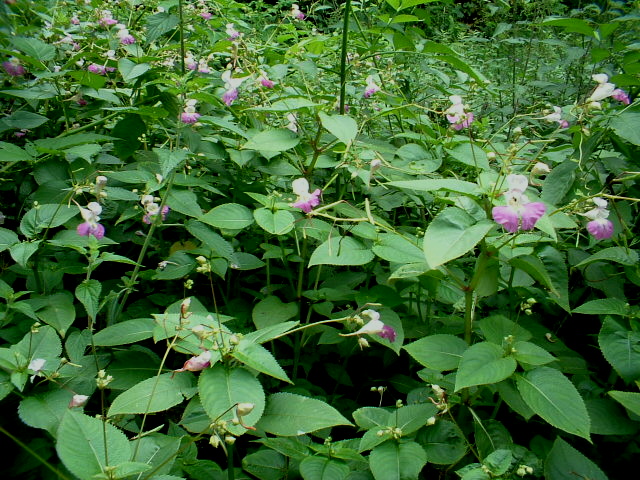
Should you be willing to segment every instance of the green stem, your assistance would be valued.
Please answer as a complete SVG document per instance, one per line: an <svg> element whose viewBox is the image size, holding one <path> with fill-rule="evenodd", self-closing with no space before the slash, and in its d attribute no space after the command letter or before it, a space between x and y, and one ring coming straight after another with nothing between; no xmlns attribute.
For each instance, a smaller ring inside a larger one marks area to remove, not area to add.
<svg viewBox="0 0 640 480"><path fill-rule="evenodd" d="M233 444L229 444L227 448L228 453L227 458L227 476L228 480L235 480L235 473L233 463L234 446Z"/></svg>
<svg viewBox="0 0 640 480"><path fill-rule="evenodd" d="M347 49L348 45L349 22L349 18L351 10L351 0L346 0L344 7L344 16L343 31L341 52L340 65L340 87L339 110L341 115L345 113L346 80Z"/></svg>

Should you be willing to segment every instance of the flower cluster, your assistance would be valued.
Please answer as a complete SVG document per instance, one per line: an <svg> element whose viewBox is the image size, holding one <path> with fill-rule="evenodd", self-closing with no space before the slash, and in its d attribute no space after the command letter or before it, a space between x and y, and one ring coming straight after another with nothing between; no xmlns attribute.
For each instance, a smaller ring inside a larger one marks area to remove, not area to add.
<svg viewBox="0 0 640 480"><path fill-rule="evenodd" d="M562 111L560 107L554 106L553 107L554 112L542 117L542 119L548 122L557 122L560 128L567 128L569 125L568 121L564 120L562 117Z"/></svg>
<svg viewBox="0 0 640 480"><path fill-rule="evenodd" d="M311 193L309 191L309 184L306 178L302 177L297 179L292 182L292 190L297 196L297 200L290 205L299 209L306 213L310 213L314 207L318 206L320 202L321 189L317 189Z"/></svg>
<svg viewBox="0 0 640 480"><path fill-rule="evenodd" d="M584 213L585 216L591 220L591 221L587 223L587 229L592 236L599 240L610 238L613 234L613 223L608 218L609 214L609 210L607 209L608 203L605 199L598 197L591 199L596 206L596 207Z"/></svg>
<svg viewBox="0 0 640 480"><path fill-rule="evenodd" d="M201 115L197 113L195 107L198 101L191 99L186 101L186 105L182 113L180 118L183 123L188 124L193 124L197 122Z"/></svg>
<svg viewBox="0 0 640 480"><path fill-rule="evenodd" d="M15 77L24 75L26 72L25 68L21 65L19 59L11 56L9 60L2 63L3 68L8 75Z"/></svg>
<svg viewBox="0 0 640 480"><path fill-rule="evenodd" d="M163 221L165 220L170 210L170 208L166 205L162 207L162 211L160 211L160 207L155 201L156 199L151 195L143 195L141 199L141 203L144 208L146 213L143 217L143 222L147 224L152 224L154 221L156 216L160 214Z"/></svg>
<svg viewBox="0 0 640 480"><path fill-rule="evenodd" d="M226 33L228 36L228 40L231 41L237 40L241 35L241 33L235 29L234 23L229 23L227 24L226 25Z"/></svg>
<svg viewBox="0 0 640 480"><path fill-rule="evenodd" d="M118 30L117 35L120 40L121 45L130 45L135 43L136 41L134 37L130 34L128 30L124 25L120 24L118 24Z"/></svg>
<svg viewBox="0 0 640 480"><path fill-rule="evenodd" d="M609 82L609 77L605 74L592 74L592 79L598 84L595 89L587 99L587 103L591 104L596 103L606 98L611 97L620 102L626 105L629 105L630 101L628 94L621 89L616 88L615 84Z"/></svg>
<svg viewBox="0 0 640 480"><path fill-rule="evenodd" d="M448 98L452 104L445 112L447 119L451 124L452 128L455 130L460 130L468 127L474 121L474 113L467 110L469 109L463 104L462 99L459 95L453 95Z"/></svg>
<svg viewBox="0 0 640 480"><path fill-rule="evenodd" d="M495 221L501 225L510 233L514 233L520 230L529 230L533 229L536 223L544 214L546 210L544 203L540 202L529 202L525 192L528 186L528 180L526 176L517 174L509 174L506 180L509 188L504 194L507 204L506 206L497 206L492 208L492 215Z"/></svg>
<svg viewBox="0 0 640 480"><path fill-rule="evenodd" d="M92 73L100 75L104 75L108 72L112 72L115 71L115 67L107 67L95 63L91 63L87 68L88 71Z"/></svg>
<svg viewBox="0 0 640 480"><path fill-rule="evenodd" d="M118 23L117 20L114 19L110 10L104 10L101 12L101 16L99 20L98 19L98 24L104 27L107 27L112 26Z"/></svg>
<svg viewBox="0 0 640 480"><path fill-rule="evenodd" d="M100 204L96 202L90 202L86 208L79 207L81 215L85 222L79 224L77 228L77 233L82 236L93 236L97 239L102 239L105 234L105 230L104 226L98 223L100 219L100 215L102 211L102 208Z"/></svg>

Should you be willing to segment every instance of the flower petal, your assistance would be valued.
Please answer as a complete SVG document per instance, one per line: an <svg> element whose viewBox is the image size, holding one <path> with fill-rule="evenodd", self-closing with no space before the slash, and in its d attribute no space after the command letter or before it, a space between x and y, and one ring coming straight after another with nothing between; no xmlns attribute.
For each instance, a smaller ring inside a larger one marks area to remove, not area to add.
<svg viewBox="0 0 640 480"><path fill-rule="evenodd" d="M492 213L493 219L499 224L503 226L508 232L513 233L517 232L519 224L519 219L518 214L512 207L506 206L497 206L492 208Z"/></svg>
<svg viewBox="0 0 640 480"><path fill-rule="evenodd" d="M546 210L546 206L541 202L533 202L524 204L522 214L522 221L521 230L530 230L534 228L535 224L544 214Z"/></svg>

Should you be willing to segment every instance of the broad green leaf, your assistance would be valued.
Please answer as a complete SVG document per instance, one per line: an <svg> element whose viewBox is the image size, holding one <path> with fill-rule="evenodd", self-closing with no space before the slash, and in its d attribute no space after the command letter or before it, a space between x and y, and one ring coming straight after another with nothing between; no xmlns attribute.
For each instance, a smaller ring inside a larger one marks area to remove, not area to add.
<svg viewBox="0 0 640 480"><path fill-rule="evenodd" d="M0 93L9 95L28 100L42 100L56 97L59 93L55 86L48 84L41 84L29 88L13 89L9 89L1 90Z"/></svg>
<svg viewBox="0 0 640 480"><path fill-rule="evenodd" d="M74 321L76 317L76 313L72 296L66 292L53 294L46 297L46 302L43 308L37 310L36 314L39 319L56 329L63 338L67 331Z"/></svg>
<svg viewBox="0 0 640 480"><path fill-rule="evenodd" d="M258 423L258 427L269 433L281 436L297 436L338 425L353 425L335 409L323 401L290 393L277 393L269 396L264 414Z"/></svg>
<svg viewBox="0 0 640 480"><path fill-rule="evenodd" d="M80 211L77 206L72 206L53 204L41 204L29 210L20 221L20 231L28 238L32 238L43 230L49 228L55 228L65 223L72 218L80 215Z"/></svg>
<svg viewBox="0 0 640 480"><path fill-rule="evenodd" d="M84 307L90 319L95 320L98 312L102 285L98 280L90 279L86 279L76 287L75 294L76 297Z"/></svg>
<svg viewBox="0 0 640 480"><path fill-rule="evenodd" d="M175 28L179 24L180 20L178 16L174 14L165 11L147 17L146 22L146 39L147 43L151 43L158 39L161 36Z"/></svg>
<svg viewBox="0 0 640 480"><path fill-rule="evenodd" d="M287 322L280 322L276 324L270 325L255 331L248 333L243 336L243 339L258 344L262 344L282 336L287 332L291 330L300 323L297 321L289 321Z"/></svg>
<svg viewBox="0 0 640 480"><path fill-rule="evenodd" d="M483 460L483 464L491 473L493 475L497 477L506 473L510 466L513 459L513 455L511 450L503 449L498 449L490 454Z"/></svg>
<svg viewBox="0 0 640 480"><path fill-rule="evenodd" d="M575 179L575 172L578 167L578 163L568 159L555 166L546 177L543 184L541 195L543 201L553 205L557 205L561 203L573 184Z"/></svg>
<svg viewBox="0 0 640 480"><path fill-rule="evenodd" d="M617 391L611 391L607 393L627 409L632 412L636 415L640 416L640 393Z"/></svg>
<svg viewBox="0 0 640 480"><path fill-rule="evenodd" d="M274 102L270 105L253 107L248 109L249 110L272 112L290 112L296 110L321 106L323 104L315 103L306 97L289 97L287 98L282 98Z"/></svg>
<svg viewBox="0 0 640 480"><path fill-rule="evenodd" d="M77 133L72 135L49 138L39 139L34 142L37 148L46 153L61 151L74 146L91 143L104 142L115 139L114 137L92 133Z"/></svg>
<svg viewBox="0 0 640 480"><path fill-rule="evenodd" d="M374 257L373 252L357 240L352 237L334 236L317 247L312 254L309 261L309 267L317 265L363 265L369 263Z"/></svg>
<svg viewBox="0 0 640 480"><path fill-rule="evenodd" d="M466 165L474 167L483 170L491 170L488 161L487 154L479 147L470 143L463 143L450 150L446 150L447 153L457 161Z"/></svg>
<svg viewBox="0 0 640 480"><path fill-rule="evenodd" d="M399 188L411 190L419 192L429 192L441 190L466 195L470 195L475 193L479 190L476 184L462 180L452 179L425 179L421 180L392 181L385 184Z"/></svg>
<svg viewBox="0 0 640 480"><path fill-rule="evenodd" d="M156 148L152 151L157 155L160 167L161 174L163 178L167 178L170 174L186 160L188 153L184 150L170 150L166 148Z"/></svg>
<svg viewBox="0 0 640 480"><path fill-rule="evenodd" d="M188 373L166 373L159 376L146 379L117 396L112 403L108 411L108 416L111 417L116 415L153 413L167 410L170 408L183 402L185 396L184 391L192 386L192 376Z"/></svg>
<svg viewBox="0 0 640 480"><path fill-rule="evenodd" d="M304 480L343 480L348 476L350 471L349 467L344 461L318 456L308 456L300 463L299 470Z"/></svg>
<svg viewBox="0 0 640 480"><path fill-rule="evenodd" d="M590 440L590 419L584 401L575 387L567 377L558 370L543 366L516 376L517 388L526 404L537 414L553 426L567 432Z"/></svg>
<svg viewBox="0 0 640 480"><path fill-rule="evenodd" d="M274 129L262 131L253 136L241 148L259 151L265 158L271 158L279 153L295 147L300 141L299 137L293 132L287 129Z"/></svg>
<svg viewBox="0 0 640 480"><path fill-rule="evenodd" d="M240 435L247 430L240 425L232 425L231 420L236 417L234 406L239 403L254 403L254 408L252 412L242 418L245 426L253 426L260 420L265 409L265 395L260 381L245 368L239 367L228 369L217 363L212 367L202 371L198 383L199 392L202 405L212 421L219 420L227 420L229 423L227 428L235 435Z"/></svg>
<svg viewBox="0 0 640 480"><path fill-rule="evenodd" d="M535 413L524 401L515 386L512 379L506 379L496 385L500 397L506 402L509 407L519 414L526 420L528 421Z"/></svg>
<svg viewBox="0 0 640 480"><path fill-rule="evenodd" d="M617 298L606 298L602 299L599 299L588 301L571 311L575 314L600 315L614 315L627 316L630 312L630 308L628 303Z"/></svg>
<svg viewBox="0 0 640 480"><path fill-rule="evenodd" d="M58 456L68 470L81 479L90 479L100 474L109 466L114 466L130 460L131 454L131 446L126 436L121 431L111 424L96 418L85 415L79 411L70 409L66 413L60 424L57 434L56 443L56 449ZM105 462L107 457L109 463Z"/></svg>
<svg viewBox="0 0 640 480"><path fill-rule="evenodd" d="M449 421L440 419L433 425L427 427L418 433L416 440L426 452L426 460L430 463L441 465L449 465L454 464L460 460L467 452L467 443L463 434L457 426Z"/></svg>
<svg viewBox="0 0 640 480"><path fill-rule="evenodd" d="M574 18L547 18L542 23L543 25L564 27L566 32L577 33L596 38L596 33L589 23L585 20Z"/></svg>
<svg viewBox="0 0 640 480"><path fill-rule="evenodd" d="M404 435L408 435L425 426L429 418L434 417L438 412L437 407L431 403L419 403L406 405L399 408L394 411L389 412L389 417L387 423L388 426L393 426L401 429Z"/></svg>
<svg viewBox="0 0 640 480"><path fill-rule="evenodd" d="M571 311L569 303L569 278L566 260L564 255L552 246L547 245L539 250L538 255L543 264L551 282L552 290L555 294L551 297L557 304L567 312Z"/></svg>
<svg viewBox="0 0 640 480"><path fill-rule="evenodd" d="M424 337L403 347L414 359L422 365L428 368L439 371L453 370L457 368L459 364L463 354L468 347L467 343L460 338L453 335L445 334L437 334Z"/></svg>
<svg viewBox="0 0 640 480"><path fill-rule="evenodd" d="M338 139L338 140L347 145L354 141L358 132L358 127L356 121L351 117L347 115L337 115L339 114L329 115L320 111L319 116L322 126Z"/></svg>
<svg viewBox="0 0 640 480"><path fill-rule="evenodd" d="M174 188L169 191L169 194L167 200L167 204L171 209L188 216L193 217L198 217L202 216L202 210L198 203L198 197L193 191Z"/></svg>
<svg viewBox="0 0 640 480"><path fill-rule="evenodd" d="M472 386L497 383L512 375L516 368L516 360L512 357L504 357L504 350L500 347L494 344L486 342L481 342L471 346L463 353L456 377L455 390L456 392L464 388Z"/></svg>
<svg viewBox="0 0 640 480"><path fill-rule="evenodd" d="M243 338L231 355L239 361L249 367L278 379L282 380L286 382L292 383L288 376L271 353L261 345L254 343Z"/></svg>
<svg viewBox="0 0 640 480"><path fill-rule="evenodd" d="M143 462L142 464L154 469L154 474L153 479L161 479L163 475L167 474L171 471L183 439L183 437L175 437L156 433L144 436L137 441L137 450L135 458L131 459L137 462Z"/></svg>
<svg viewBox="0 0 640 480"><path fill-rule="evenodd" d="M197 220L210 225L223 229L236 230L240 230L252 224L254 220L252 213L246 206L234 203L227 203L215 207Z"/></svg>
<svg viewBox="0 0 640 480"><path fill-rule="evenodd" d="M421 248L409 240L402 236L394 233L386 233L380 235L378 240L372 248L373 253L379 257L385 260L396 263L416 263L424 261L424 255Z"/></svg>
<svg viewBox="0 0 640 480"><path fill-rule="evenodd" d="M140 318L138 319L128 320L109 326L98 332L93 336L93 343L97 346L114 346L132 344L152 337L153 333L154 323L153 319L147 318Z"/></svg>
<svg viewBox="0 0 640 480"><path fill-rule="evenodd" d="M130 60L125 58L121 58L118 62L118 69L122 76L125 82L129 82L139 77L148 71L151 67L151 65L147 63L136 64L136 63Z"/></svg>
<svg viewBox="0 0 640 480"><path fill-rule="evenodd" d="M9 252L12 258L16 263L22 267L27 267L27 263L33 254L38 250L41 240L35 241L28 241L16 243L9 247Z"/></svg>
<svg viewBox="0 0 640 480"><path fill-rule="evenodd" d="M413 143L409 143L400 147L395 153L399 158L408 163L408 167L422 174L435 172L442 165L442 158L439 156L435 156L430 153L421 145Z"/></svg>
<svg viewBox="0 0 640 480"><path fill-rule="evenodd" d="M44 42L42 40L34 38L18 37L11 38L11 42L14 46L28 57L29 57L40 62L46 62L54 59L56 52L55 46Z"/></svg>
<svg viewBox="0 0 640 480"><path fill-rule="evenodd" d="M503 345L505 337L512 336L515 340L522 341L526 341L532 338L531 333L527 330L514 322L503 315L491 315L478 321L479 326L485 339L486 340L497 345Z"/></svg>
<svg viewBox="0 0 640 480"><path fill-rule="evenodd" d="M32 112L20 110L4 117L0 120L0 124L4 124L6 128L23 129L33 129L45 123L49 120L47 117ZM0 132L2 129L0 126ZM15 148L19 148L16 145Z"/></svg>
<svg viewBox="0 0 640 480"><path fill-rule="evenodd" d="M623 409L614 400L607 398L588 398L585 402L591 421L591 433L598 435L630 435L635 434L638 430L638 425L629 421L629 417Z"/></svg>
<svg viewBox="0 0 640 480"><path fill-rule="evenodd" d="M213 257L221 257L230 260L233 258L233 249L232 245L217 233L204 224L194 220L189 220L186 224L187 231L203 243L203 247L210 249Z"/></svg>
<svg viewBox="0 0 640 480"><path fill-rule="evenodd" d="M618 115L613 117L609 125L617 135L626 141L634 145L639 146L640 144L640 132L636 127L640 121L640 112L627 110L626 110Z"/></svg>
<svg viewBox="0 0 640 480"><path fill-rule="evenodd" d="M629 382L640 379L640 332L636 331L630 330L618 323L610 317L606 317L604 321L598 337L598 342L602 353L605 358L625 381Z"/></svg>
<svg viewBox="0 0 640 480"><path fill-rule="evenodd" d="M493 452L499 449L511 449L513 446L513 440L509 432L506 428L500 421L491 419L481 419L472 409L471 411L474 421L474 437L476 449L480 459L485 459Z"/></svg>
<svg viewBox="0 0 640 480"><path fill-rule="evenodd" d="M400 443L393 441L388 441L373 449L369 457L370 469L376 480L413 480L417 478L427 461L427 457L425 451L418 443L411 441L407 441Z"/></svg>
<svg viewBox="0 0 640 480"><path fill-rule="evenodd" d="M283 454L271 449L262 449L244 456L242 459L242 464L243 470L251 474L261 480L280 480L287 477L288 471L288 463L287 459ZM309 458L322 458L320 457L306 457Z"/></svg>
<svg viewBox="0 0 640 480"><path fill-rule="evenodd" d="M4 142L0 142L0 162L10 162L29 161L33 159L32 155L27 152L21 148L19 146Z"/></svg>
<svg viewBox="0 0 640 480"><path fill-rule="evenodd" d="M258 302L255 306L252 313L252 318L256 328L261 329L272 325L276 325L286 321L296 316L298 312L298 306L296 302L288 303L283 303L277 296L271 295Z"/></svg>
<svg viewBox="0 0 640 480"><path fill-rule="evenodd" d="M638 254L636 250L632 250L624 247L609 247L601 250L575 265L576 268L582 267L594 262L601 261L608 261L622 264L623 265L636 265L638 262Z"/></svg>
<svg viewBox="0 0 640 480"><path fill-rule="evenodd" d="M603 473L597 465L561 438L557 437L552 447L545 460L544 469L544 478L548 480L575 480L576 478L592 480L608 480L607 476Z"/></svg>
<svg viewBox="0 0 640 480"><path fill-rule="evenodd" d="M513 343L513 349L512 354L517 361L522 364L533 365L542 365L556 361L556 358L543 348L530 342L519 341Z"/></svg>
<svg viewBox="0 0 640 480"><path fill-rule="evenodd" d="M50 434L55 436L57 430L60 423L68 409L73 393L62 389L58 389L42 394L28 396L21 401L18 408L18 413L21 420L28 425L35 428L39 428L47 430Z"/></svg>
<svg viewBox="0 0 640 480"><path fill-rule="evenodd" d="M470 215L460 208L454 207L448 207L441 211L430 223L425 233L423 248L427 262L431 267L435 268L463 255L473 249L496 224L489 220L482 220L478 222Z"/></svg>
<svg viewBox="0 0 640 480"><path fill-rule="evenodd" d="M267 208L261 208L254 210L253 215L258 225L270 234L279 235L283 235L291 231L294 226L295 218L291 212L283 210L276 210L275 212Z"/></svg>
<svg viewBox="0 0 640 480"><path fill-rule="evenodd" d="M357 425L361 428L366 429L370 429L384 427L388 427L389 411L378 407L362 407L353 412L352 415Z"/></svg>
<svg viewBox="0 0 640 480"><path fill-rule="evenodd" d="M0 227L0 252L6 250L13 245L19 242L19 238L17 234L11 230L6 229Z"/></svg>

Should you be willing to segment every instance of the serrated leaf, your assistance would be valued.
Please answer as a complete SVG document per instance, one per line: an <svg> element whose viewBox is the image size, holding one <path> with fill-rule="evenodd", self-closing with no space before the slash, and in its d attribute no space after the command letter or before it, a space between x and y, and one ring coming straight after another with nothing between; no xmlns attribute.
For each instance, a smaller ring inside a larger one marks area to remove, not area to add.
<svg viewBox="0 0 640 480"><path fill-rule="evenodd" d="M147 43L151 43L158 39L159 37L175 28L179 23L180 21L177 15L167 12L160 12L146 18L146 39Z"/></svg>
<svg viewBox="0 0 640 480"><path fill-rule="evenodd" d="M322 126L344 144L348 145L355 140L358 130L357 122L354 119L347 115L337 115L339 114L329 115L324 112L320 112L319 116Z"/></svg>
<svg viewBox="0 0 640 480"><path fill-rule="evenodd" d="M362 407L353 412L352 415L356 423L360 428L369 429L384 427L388 427L387 423L389 419L389 411L378 407Z"/></svg>
<svg viewBox="0 0 640 480"><path fill-rule="evenodd" d="M234 203L227 203L215 207L198 219L199 221L219 228L233 230L239 230L251 225L254 221L252 213L246 206Z"/></svg>
<svg viewBox="0 0 640 480"><path fill-rule="evenodd" d="M627 409L632 412L636 415L640 416L640 393L617 391L611 391L607 393Z"/></svg>
<svg viewBox="0 0 640 480"><path fill-rule="evenodd" d="M497 383L512 375L516 368L516 362L514 358L504 356L504 350L500 347L494 344L486 342L481 342L471 346L463 353L456 377L455 392L467 387L478 385Z"/></svg>
<svg viewBox="0 0 640 480"><path fill-rule="evenodd" d="M626 110L621 113L613 117L608 126L620 137L633 145L640 146L640 131L633 125L638 125L640 121L640 112Z"/></svg>
<svg viewBox="0 0 640 480"><path fill-rule="evenodd" d="M422 446L426 453L426 458L429 463L441 465L449 465L454 464L460 460L467 452L467 443L463 434L457 426L449 421L440 419L433 425L428 427L419 432L416 441Z"/></svg>
<svg viewBox="0 0 640 480"><path fill-rule="evenodd" d="M530 332L524 328L503 315L491 315L478 321L479 326L485 339L486 340L497 345L502 345L504 341L505 337L511 336L518 341L526 341L532 338L532 336Z"/></svg>
<svg viewBox="0 0 640 480"><path fill-rule="evenodd" d="M12 37L11 42L14 46L28 57L41 62L51 61L55 57L56 51L55 46L48 44L37 38Z"/></svg>
<svg viewBox="0 0 640 480"><path fill-rule="evenodd" d="M521 341L513 342L513 348L512 353L515 359L520 363L531 365L542 365L556 361L556 358L543 348L530 342Z"/></svg>
<svg viewBox="0 0 640 480"><path fill-rule="evenodd" d="M4 251L13 245L19 242L19 238L17 234L10 230L4 228L0 228L0 252Z"/></svg>
<svg viewBox="0 0 640 480"><path fill-rule="evenodd" d="M262 131L251 137L241 148L259 151L265 158L271 158L279 153L295 147L300 141L299 137L293 132L287 129L273 129Z"/></svg>
<svg viewBox="0 0 640 480"><path fill-rule="evenodd" d="M98 332L93 337L93 343L97 346L112 346L132 344L152 337L155 322L149 318L136 319L128 320L109 326Z"/></svg>
<svg viewBox="0 0 640 480"><path fill-rule="evenodd" d="M424 261L424 255L422 249L414 243L402 236L397 234L388 233L386 234L381 234L372 248L373 253L379 257L385 260L396 263L418 263Z"/></svg>
<svg viewBox="0 0 640 480"><path fill-rule="evenodd" d="M256 328L261 329L272 325L276 325L286 321L294 317L298 312L298 306L295 302L289 303L283 303L277 296L271 295L265 298L256 304L252 313L252 318Z"/></svg>
<svg viewBox="0 0 640 480"><path fill-rule="evenodd" d="M90 319L95 320L96 316L98 312L100 297L102 286L99 281L92 279L86 279L76 287L75 295L85 308Z"/></svg>
<svg viewBox="0 0 640 480"><path fill-rule="evenodd" d="M171 209L188 216L193 217L200 217L202 214L202 210L198 203L198 198L196 194L189 190L183 190L174 188L170 190L167 200L167 204Z"/></svg>
<svg viewBox="0 0 640 480"><path fill-rule="evenodd" d="M572 313L577 314L600 315L614 315L627 316L630 312L629 304L626 302L617 298L605 298L603 299L599 299L588 301L572 310Z"/></svg>
<svg viewBox="0 0 640 480"><path fill-rule="evenodd" d="M323 401L290 393L277 393L269 396L266 408L263 416L257 426L269 433L282 436L295 436L338 425L353 425L335 409Z"/></svg>
<svg viewBox="0 0 640 480"><path fill-rule="evenodd" d="M62 225L75 216L80 214L80 210L75 206L71 207L66 205L50 204L42 204L29 210L22 218L20 224L20 231L28 238L32 238L46 228L54 228Z"/></svg>
<svg viewBox="0 0 640 480"><path fill-rule="evenodd" d="M102 474L108 466L114 466L129 461L131 454L131 448L128 439L121 431L111 424L83 414L75 410L68 410L61 422L57 433L56 446L58 456L68 470L79 478L84 479L90 479L97 475ZM104 459L108 458L108 464Z"/></svg>
<svg viewBox="0 0 640 480"><path fill-rule="evenodd" d="M181 403L184 399L184 390L192 386L192 375L185 373L178 374L170 373L166 373L159 376L147 379L137 384L116 397L112 403L108 411L108 417L117 415L128 414L138 414L151 413L168 410L170 408Z"/></svg>
<svg viewBox="0 0 640 480"><path fill-rule="evenodd" d="M125 82L129 82L139 77L148 71L151 67L151 65L147 63L138 64L130 60L125 58L121 58L118 62L118 69L122 76Z"/></svg>
<svg viewBox="0 0 640 480"><path fill-rule="evenodd" d="M277 210L274 212L267 208L261 208L254 210L253 214L257 224L266 231L271 234L278 235L283 235L291 231L294 226L295 218L291 212L283 210Z"/></svg>
<svg viewBox="0 0 640 480"><path fill-rule="evenodd" d="M515 386L512 379L506 379L496 385L500 397L506 402L509 407L522 416L525 420L529 420L535 413L524 401Z"/></svg>
<svg viewBox="0 0 640 480"><path fill-rule="evenodd" d="M424 450L418 443L411 441L400 443L393 441L388 441L373 449L369 457L370 469L376 480L413 480L417 478L427 461L426 454Z"/></svg>
<svg viewBox="0 0 640 480"><path fill-rule="evenodd" d="M280 480L286 477L288 472L288 460L284 455L274 450L268 449L264 449L244 456L242 460L242 466L244 470L261 480ZM319 457L306 457L309 458L321 458Z"/></svg>
<svg viewBox="0 0 640 480"><path fill-rule="evenodd" d="M242 425L232 425L231 420L236 417L234 406L239 403L254 403L254 409L247 415L242 418L243 422L246 426L253 426L260 420L265 409L265 395L261 383L246 369L238 367L227 370L224 366L217 364L210 368L202 371L198 383L199 394L202 405L212 421L219 419L228 421L228 429L235 435L240 435L247 431Z"/></svg>
<svg viewBox="0 0 640 480"><path fill-rule="evenodd" d="M638 262L638 254L636 250L632 250L624 247L609 247L601 250L575 265L576 268L583 267L591 263L599 261L608 261L622 264L623 265L636 265Z"/></svg>
<svg viewBox="0 0 640 480"><path fill-rule="evenodd" d="M350 470L347 464L343 461L317 456L308 456L300 464L300 473L304 480L344 480L349 474Z"/></svg>
<svg viewBox="0 0 640 480"><path fill-rule="evenodd" d="M548 480L574 480L577 478L593 480L608 480L607 476L602 472L598 466L561 438L557 437L545 460L544 471L544 478Z"/></svg>
<svg viewBox="0 0 640 480"><path fill-rule="evenodd" d="M21 148L19 146L4 142L0 142L0 162L11 162L30 161L34 158L30 154Z"/></svg>
<svg viewBox="0 0 640 480"><path fill-rule="evenodd" d="M254 343L243 338L231 355L242 363L249 367L278 379L285 381L289 383L293 383L272 354L261 345Z"/></svg>
<svg viewBox="0 0 640 480"><path fill-rule="evenodd" d="M27 241L14 244L9 247L9 252L12 258L16 263L22 267L27 267L27 263L33 254L35 254L39 247L41 240L35 241Z"/></svg>
<svg viewBox="0 0 640 480"><path fill-rule="evenodd" d="M335 236L324 242L315 249L310 258L308 267L319 265L341 265L346 266L363 265L370 262L374 257L373 252L357 240L352 237Z"/></svg>
<svg viewBox="0 0 640 480"><path fill-rule="evenodd" d="M547 367L540 367L516 376L517 388L526 404L538 415L546 421L557 428L590 440L590 421L584 401L575 387L564 374L557 370Z"/></svg>
<svg viewBox="0 0 640 480"><path fill-rule="evenodd" d="M640 333L636 331L630 330L618 323L610 317L606 317L598 336L598 342L602 353L605 358L625 381L629 382L640 379Z"/></svg>
<svg viewBox="0 0 640 480"><path fill-rule="evenodd" d="M66 293L58 293L46 297L46 303L44 307L36 311L36 315L40 320L56 329L63 338L67 331L74 321L76 317L76 312L71 295Z"/></svg>
<svg viewBox="0 0 640 480"><path fill-rule="evenodd" d="M458 367L463 353L468 347L467 343L460 338L453 335L445 334L437 334L425 337L403 347L415 360L425 367L440 371L452 370Z"/></svg>
<svg viewBox="0 0 640 480"><path fill-rule="evenodd" d="M474 167L483 170L490 170L487 154L479 147L470 143L463 143L451 149L444 150L457 161L466 165Z"/></svg>
<svg viewBox="0 0 640 480"><path fill-rule="evenodd" d="M22 421L31 427L44 429L48 431L51 435L55 435L59 425L69 407L68 406L73 394L64 390L54 390L43 394L35 395L24 398L20 403L18 409L18 413Z"/></svg>

